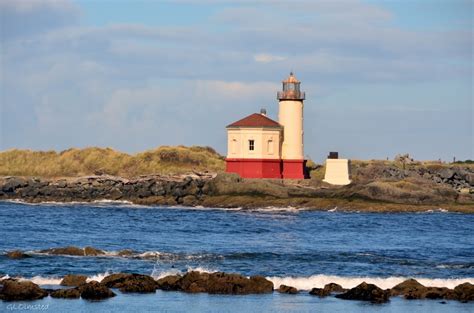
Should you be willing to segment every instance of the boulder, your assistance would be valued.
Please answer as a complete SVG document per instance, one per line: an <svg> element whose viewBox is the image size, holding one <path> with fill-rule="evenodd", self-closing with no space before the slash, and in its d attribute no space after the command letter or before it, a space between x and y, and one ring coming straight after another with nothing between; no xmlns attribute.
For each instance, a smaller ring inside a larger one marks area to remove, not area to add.
<svg viewBox="0 0 474 313"><path fill-rule="evenodd" d="M114 295L116 294L109 289L109 288L102 284L96 281L94 281L84 284L79 287L77 287L77 290L81 293L81 297L84 299L89 300L100 300L112 297L116 296Z"/></svg>
<svg viewBox="0 0 474 313"><path fill-rule="evenodd" d="M445 298L450 299L457 300L463 302L465 302L474 301L474 285L471 284L467 282L459 285L454 288L453 293L450 294Z"/></svg>
<svg viewBox="0 0 474 313"><path fill-rule="evenodd" d="M232 274L220 272L214 273L203 273L195 271L187 273L175 282L176 277L166 277L158 281L159 285L170 290L178 290L191 293L202 292L206 292L212 294L252 294L269 293L273 291L273 283L261 276L253 276L248 278L238 274Z"/></svg>
<svg viewBox="0 0 474 313"><path fill-rule="evenodd" d="M133 250L129 249L123 249L125 250L120 250L117 254L118 256L125 257L131 256L136 253Z"/></svg>
<svg viewBox="0 0 474 313"><path fill-rule="evenodd" d="M156 281L157 287L159 289L167 291L176 290L180 289L179 288L177 284L177 282L183 277L179 275L168 275Z"/></svg>
<svg viewBox="0 0 474 313"><path fill-rule="evenodd" d="M2 281L3 286L0 290L0 299L7 301L11 301L34 300L41 299L47 296L48 292L44 290L37 285L31 282L27 281L19 281L8 279Z"/></svg>
<svg viewBox="0 0 474 313"><path fill-rule="evenodd" d="M370 301L376 303L381 303L389 301L389 297L390 293L388 290L383 290L375 285L363 282L357 286L351 289L344 293L336 295L336 298L347 300L355 300Z"/></svg>
<svg viewBox="0 0 474 313"><path fill-rule="evenodd" d="M64 277L60 283L61 286L72 286L76 287L86 283L87 277L88 276L80 275L75 275L69 274Z"/></svg>
<svg viewBox="0 0 474 313"><path fill-rule="evenodd" d="M404 296L411 293L423 293L426 291L426 287L414 279L409 279L393 287L390 292L391 292L391 296L395 296L404 295Z"/></svg>
<svg viewBox="0 0 474 313"><path fill-rule="evenodd" d="M347 289L345 289L341 286L337 284L333 283L330 283L326 285L325 284L324 288L313 288L308 294L315 295L320 297L324 297L328 296L333 293L341 293L347 291Z"/></svg>
<svg viewBox="0 0 474 313"><path fill-rule="evenodd" d="M102 250L87 246L87 247L84 248L84 255L89 256L94 256L103 255L106 253Z"/></svg>
<svg viewBox="0 0 474 313"><path fill-rule="evenodd" d="M30 257L30 255L26 254L20 250L15 250L7 252L6 256L11 259L21 259Z"/></svg>
<svg viewBox="0 0 474 313"><path fill-rule="evenodd" d="M151 293L155 292L158 286L155 281L152 277L146 275L136 274L119 273L117 274L113 274L106 277L100 283L110 288L119 288L123 292L132 292L147 293Z"/></svg>
<svg viewBox="0 0 474 313"><path fill-rule="evenodd" d="M77 288L74 288L70 289L61 289L55 290L50 292L50 296L53 298L73 299L77 299L80 298L81 294L79 290Z"/></svg>
<svg viewBox="0 0 474 313"><path fill-rule="evenodd" d="M298 292L298 291L295 287L284 285L280 285L279 289L277 290L279 293L290 294L297 294Z"/></svg>
<svg viewBox="0 0 474 313"><path fill-rule="evenodd" d="M54 255L63 255L80 256L84 256L84 250L80 248L73 246L67 246L69 247L53 248L39 251L42 253L46 253Z"/></svg>

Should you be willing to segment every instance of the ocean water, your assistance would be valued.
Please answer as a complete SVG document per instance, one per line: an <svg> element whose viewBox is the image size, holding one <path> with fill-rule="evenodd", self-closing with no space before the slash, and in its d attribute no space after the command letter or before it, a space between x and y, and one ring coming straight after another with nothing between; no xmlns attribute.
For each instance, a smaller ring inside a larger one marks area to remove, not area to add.
<svg viewBox="0 0 474 313"><path fill-rule="evenodd" d="M90 279L99 280L110 272L135 272L160 277L174 273L183 273L190 270L236 272L247 276L259 274L273 281L276 288L283 283L303 290L297 295L283 295L279 294L235 296L179 293L158 291L152 295L120 294L114 298L97 302L78 300L60 300L48 298L38 301L9 303L0 301L0 311L97 312L129 311L134 312L391 312L474 312L474 304L449 301L444 304L435 300L411 301L393 297L388 304L377 305L355 301L345 301L330 297L322 299L308 295L307 291L334 281L349 289L364 281L374 283L382 288L389 288L412 276L427 286L453 287L464 282L474 283L474 215L452 213L437 209L421 213L391 214L307 210L267 208L256 210L135 206L128 203L109 202L60 204L50 203L34 205L0 201L0 276L21 277L54 289L64 275L71 273L88 275ZM91 257L56 256L40 253L40 250L71 245L81 247L90 246L107 251L107 256ZM13 249L28 251L34 257L12 261L2 254ZM124 249L131 249L135 252L129 257L118 257L117 252Z"/></svg>

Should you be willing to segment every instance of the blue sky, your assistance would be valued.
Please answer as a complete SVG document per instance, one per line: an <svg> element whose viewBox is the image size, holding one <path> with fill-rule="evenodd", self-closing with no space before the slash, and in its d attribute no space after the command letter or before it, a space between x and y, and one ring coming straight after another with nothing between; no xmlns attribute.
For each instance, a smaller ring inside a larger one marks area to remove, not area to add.
<svg viewBox="0 0 474 313"><path fill-rule="evenodd" d="M221 1L214 0L140 1L0 0L1 28L0 114L0 150L15 148L62 150L71 147L104 146L132 153L162 145L210 145L224 154L226 150L226 125L264 107L275 120L277 113L276 93L290 70L295 72L307 94L305 105L305 154L320 163L329 151L338 151L345 157L354 159L392 158L399 153L409 153L417 159L474 159L472 78L473 74L472 2L459 0L335 1Z"/></svg>

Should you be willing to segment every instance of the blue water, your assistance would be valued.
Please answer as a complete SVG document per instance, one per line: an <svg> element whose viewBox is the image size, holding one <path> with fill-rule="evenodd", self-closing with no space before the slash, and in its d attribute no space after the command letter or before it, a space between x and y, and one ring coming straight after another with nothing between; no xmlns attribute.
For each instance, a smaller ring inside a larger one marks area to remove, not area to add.
<svg viewBox="0 0 474 313"><path fill-rule="evenodd" d="M383 288L388 288L408 277L415 277L426 284L452 287L464 281L474 282L474 215L439 212L396 214L354 213L286 210L234 210L144 207L122 204L96 204L30 205L0 201L0 254L16 248L33 253L32 259L12 260L0 255L0 275L21 276L39 283L52 284L65 274L78 273L101 278L107 272L136 272L160 277L168 273L185 272L191 269L232 272L248 275L260 274L273 280L276 285L282 282L292 284L301 289L321 287L330 280L351 288L360 282L371 280ZM153 311L158 302L164 312L189 311L185 308L200 312L236 312L238 308L251 308L258 303L270 311L309 312L316 307L332 312L359 311L383 311L404 312L408 306L412 312L472 311L474 305L451 302L444 305L434 301L409 301L393 298L390 304L379 306L330 298L322 299L310 296L305 292L295 296L277 294L253 296L229 296L191 295L158 291L155 295L122 295L96 304L81 300L67 301L48 298L27 304L49 304L48 312L62 312L66 307L69 312L94 311L111 311L127 302L134 311ZM82 247L91 246L107 251L110 255L103 257L73 257L36 254L39 250L70 245ZM135 252L133 257L124 258L116 256L115 251L132 248ZM0 303L0 308L12 304Z"/></svg>

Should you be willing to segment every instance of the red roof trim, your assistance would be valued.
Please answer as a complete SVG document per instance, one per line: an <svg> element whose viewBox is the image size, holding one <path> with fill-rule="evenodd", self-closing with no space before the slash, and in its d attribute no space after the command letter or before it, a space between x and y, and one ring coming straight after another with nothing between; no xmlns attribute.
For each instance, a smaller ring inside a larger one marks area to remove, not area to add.
<svg viewBox="0 0 474 313"><path fill-rule="evenodd" d="M255 113L254 113L227 126L227 128L234 127L262 127L281 128L282 126L277 122L261 114Z"/></svg>

